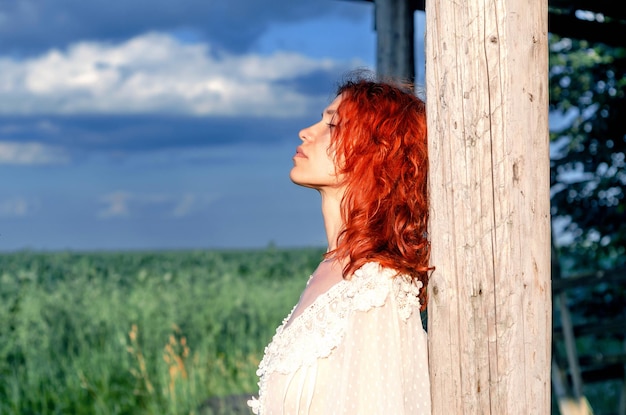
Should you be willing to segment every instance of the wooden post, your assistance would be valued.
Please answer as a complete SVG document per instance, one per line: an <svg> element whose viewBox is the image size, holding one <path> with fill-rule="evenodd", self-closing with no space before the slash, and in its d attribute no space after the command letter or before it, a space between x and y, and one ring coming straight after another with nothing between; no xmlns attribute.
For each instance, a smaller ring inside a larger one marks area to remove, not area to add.
<svg viewBox="0 0 626 415"><path fill-rule="evenodd" d="M377 74L384 76L390 76L396 79L413 82L415 74L414 49L414 10L409 0L375 0L375 23L377 34Z"/></svg>
<svg viewBox="0 0 626 415"><path fill-rule="evenodd" d="M426 90L429 133L432 263L436 268L430 281L428 314L430 372L434 415L506 414L511 415L550 414L551 313L549 183L547 0L456 1L426 0Z"/></svg>

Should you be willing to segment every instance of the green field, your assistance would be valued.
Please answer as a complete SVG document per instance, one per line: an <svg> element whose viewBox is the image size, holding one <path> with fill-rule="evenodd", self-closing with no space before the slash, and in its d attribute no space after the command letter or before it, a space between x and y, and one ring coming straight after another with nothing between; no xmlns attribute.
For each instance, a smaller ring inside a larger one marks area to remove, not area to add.
<svg viewBox="0 0 626 415"><path fill-rule="evenodd" d="M0 414L188 414L211 413L200 407L208 398L256 393L255 371L265 347L278 325L295 303L310 274L321 258L322 249L286 250L268 249L256 251L205 251L98 253L43 253L21 252L0 255Z"/></svg>
<svg viewBox="0 0 626 415"><path fill-rule="evenodd" d="M88 253L44 253L22 252L0 255L0 415L89 414L182 414L213 415L250 413L234 409L257 391L255 372L264 349L278 325L294 305L310 274L321 259L323 249L282 250L268 249L255 251L211 251ZM614 413L622 384L615 382L586 385L585 392L596 414ZM617 351L621 344L606 340L578 343L580 354L594 350Z"/></svg>

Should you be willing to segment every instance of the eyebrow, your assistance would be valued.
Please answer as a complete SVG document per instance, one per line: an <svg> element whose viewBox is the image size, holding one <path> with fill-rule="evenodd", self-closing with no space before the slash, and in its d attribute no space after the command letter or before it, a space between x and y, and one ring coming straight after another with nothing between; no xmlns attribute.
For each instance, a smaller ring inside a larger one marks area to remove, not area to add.
<svg viewBox="0 0 626 415"><path fill-rule="evenodd" d="M324 114L331 115L331 116L335 114L336 112L336 110L334 109L327 109L321 114L323 118Z"/></svg>

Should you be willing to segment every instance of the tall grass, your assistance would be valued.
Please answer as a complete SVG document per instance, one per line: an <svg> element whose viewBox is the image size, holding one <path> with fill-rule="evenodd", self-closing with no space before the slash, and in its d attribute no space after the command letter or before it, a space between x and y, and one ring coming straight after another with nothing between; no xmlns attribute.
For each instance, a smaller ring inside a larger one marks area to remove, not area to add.
<svg viewBox="0 0 626 415"><path fill-rule="evenodd" d="M208 397L254 393L256 389L256 366L276 327L294 304L307 279L321 257L322 250L268 250L263 251L235 252L201 251L191 252L105 253L38 253L24 252L0 255L0 414L193 414Z"/></svg>

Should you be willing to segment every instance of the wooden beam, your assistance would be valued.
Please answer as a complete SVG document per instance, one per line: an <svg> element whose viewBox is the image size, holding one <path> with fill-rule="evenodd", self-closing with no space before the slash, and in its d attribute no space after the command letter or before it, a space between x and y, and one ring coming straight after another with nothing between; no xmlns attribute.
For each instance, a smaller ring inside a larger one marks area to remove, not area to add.
<svg viewBox="0 0 626 415"><path fill-rule="evenodd" d="M574 337L578 338L579 337L589 335L593 335L607 337L617 337L619 336L626 337L626 324L622 316L608 321L586 323L573 326ZM557 338L561 340L563 336L563 326L555 326L553 330L553 334L555 341Z"/></svg>
<svg viewBox="0 0 626 415"><path fill-rule="evenodd" d="M414 17L414 12L412 0L375 0L375 23L377 34L377 73L382 76L413 82L415 76Z"/></svg>
<svg viewBox="0 0 626 415"><path fill-rule="evenodd" d="M626 370L623 364L617 364L613 365L602 365L598 367L592 368L585 368L582 372L582 378L585 383L589 383L602 382L609 380L620 379L624 379L626 375Z"/></svg>
<svg viewBox="0 0 626 415"><path fill-rule="evenodd" d="M561 292L555 299L558 304L560 313L562 330L565 349L568 366L572 382L573 397L578 401L583 395L583 386L576 342L571 316L567 304L567 296L566 292Z"/></svg>
<svg viewBox="0 0 626 415"><path fill-rule="evenodd" d="M620 267L609 270L605 270L579 275L574 275L562 278L555 278L552 282L552 288L554 293L556 293L566 289L588 287L602 283L611 284L626 284L626 267Z"/></svg>
<svg viewBox="0 0 626 415"><path fill-rule="evenodd" d="M579 360L581 367L591 366L593 365L598 366L619 364L624 365L626 364L626 352L620 353L606 354L599 353L592 355L587 355L581 356Z"/></svg>
<svg viewBox="0 0 626 415"><path fill-rule="evenodd" d="M556 14L573 14L576 10L589 11L601 14L608 18L618 19L626 20L626 10L623 6L623 3L613 0L549 0L549 9Z"/></svg>
<svg viewBox="0 0 626 415"><path fill-rule="evenodd" d="M626 9L622 2L613 0L549 0L549 32L564 37L581 40L586 40L592 43L600 42L611 46L626 47ZM606 16L604 22L582 20L574 15L577 10L589 11ZM409 0L410 10L415 11L425 11L425 0ZM375 0L357 0L373 3Z"/></svg>
<svg viewBox="0 0 626 415"><path fill-rule="evenodd" d="M626 363L625 361L621 368L624 372L622 375L623 382L622 383L622 390L619 397L619 402L617 405L617 415L626 415ZM624 352L626 352L626 338L622 342Z"/></svg>
<svg viewBox="0 0 626 415"><path fill-rule="evenodd" d="M549 31L563 37L582 40L586 40L592 43L600 42L612 46L626 47L626 25L619 22L605 22L587 21L579 19L572 15L558 14L551 14L549 21Z"/></svg>
<svg viewBox="0 0 626 415"><path fill-rule="evenodd" d="M548 59L547 0L457 1L426 0L426 82L430 169L432 264L436 267L429 285L429 353L433 415L470 414L550 414L551 320L548 103Z"/></svg>

